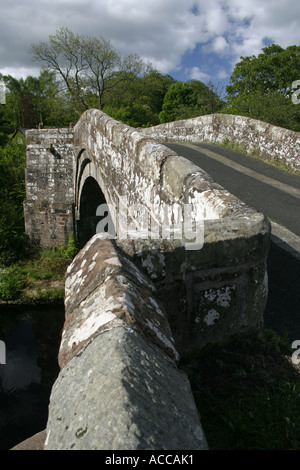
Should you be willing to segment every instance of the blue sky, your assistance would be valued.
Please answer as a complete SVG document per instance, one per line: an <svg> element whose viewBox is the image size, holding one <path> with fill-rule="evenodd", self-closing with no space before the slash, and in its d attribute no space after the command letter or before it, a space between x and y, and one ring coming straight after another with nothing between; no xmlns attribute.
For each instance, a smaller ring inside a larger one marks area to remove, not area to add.
<svg viewBox="0 0 300 470"><path fill-rule="evenodd" d="M40 64L32 62L29 52L30 44L45 41L59 29L65 26L75 33L90 36L102 36L111 41L116 50L124 56L130 53L136 53L146 61L150 62L162 73L167 73L179 80L197 79L207 83L211 80L215 85L226 86L235 65L242 56L257 55L266 44L276 43L284 47L300 43L300 0L129 0L31 0L27 2L20 0L0 0L1 11L0 20L0 73L13 75L17 78L39 74Z"/></svg>

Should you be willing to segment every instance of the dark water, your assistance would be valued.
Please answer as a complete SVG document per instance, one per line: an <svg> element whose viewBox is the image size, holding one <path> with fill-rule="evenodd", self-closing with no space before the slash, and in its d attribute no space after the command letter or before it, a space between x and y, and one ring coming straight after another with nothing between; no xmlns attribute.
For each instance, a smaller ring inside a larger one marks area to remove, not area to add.
<svg viewBox="0 0 300 470"><path fill-rule="evenodd" d="M4 341L6 353L6 364L0 364L0 450L7 450L36 433L45 429L47 421L49 398L52 386L59 372L57 357L61 336L61 332L64 320L64 306L48 307L7 307L0 306L0 340Z"/></svg>

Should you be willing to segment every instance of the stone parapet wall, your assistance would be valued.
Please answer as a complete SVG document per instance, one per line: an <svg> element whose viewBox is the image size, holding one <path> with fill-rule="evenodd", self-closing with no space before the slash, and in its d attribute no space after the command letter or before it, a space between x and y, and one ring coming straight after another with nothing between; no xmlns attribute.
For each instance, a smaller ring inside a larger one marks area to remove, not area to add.
<svg viewBox="0 0 300 470"><path fill-rule="evenodd" d="M94 236L79 253L68 269L66 280L66 317L59 354L61 370L51 392L45 450L186 450L203 450L208 448L188 380L185 374L177 368L178 355L163 306L156 298L156 287L130 260L99 234Z"/></svg>
<svg viewBox="0 0 300 470"><path fill-rule="evenodd" d="M272 125L265 122L242 116L223 114L212 114L185 120L181 120L163 124L141 130L144 134L161 142L172 142L170 141L201 143L201 142L216 143L232 143L237 144L251 154L259 155L263 159L285 164L289 168L293 170L300 171L300 156L299 152L300 142L300 133Z"/></svg>
<svg viewBox="0 0 300 470"><path fill-rule="evenodd" d="M117 240L118 246L131 257L134 263L149 276L155 284L158 297L164 304L178 351L184 353L201 349L208 344L221 343L230 339L236 334L240 334L263 325L263 313L266 305L268 293L268 281L266 261L269 245L269 224L261 214L247 218L236 217L219 220L205 221L203 228L204 232L204 239L202 248L198 250L187 250L181 240L141 240L135 239Z"/></svg>
<svg viewBox="0 0 300 470"><path fill-rule="evenodd" d="M77 201L75 205L79 206L79 199L83 176L92 176L97 180L110 206L116 207L124 200L124 209L140 204L147 208L150 215L165 214L162 224L180 222L180 216L177 220L174 205L190 204L193 208L191 218L199 221L229 217L236 215L247 216L252 215L256 212L213 181L211 177L200 168L161 144L156 142L150 135L150 130L146 129L140 132L116 121L98 110L88 110L81 118L74 128L74 143L76 154L80 155L76 171ZM140 230L138 217L136 217L137 231ZM156 133L157 126L153 135L158 138L162 137ZM143 135L149 131L149 136Z"/></svg>
<svg viewBox="0 0 300 470"><path fill-rule="evenodd" d="M119 196L126 196L122 211L129 212L134 206L133 217L138 227L123 237L117 229L116 243L155 283L159 297L163 300L179 352L192 347L201 347L210 342L225 340L236 333L256 327L263 323L263 314L267 298L267 285L266 262L269 244L270 228L266 218L214 182L210 176L199 167L140 132L116 121L97 110L88 110L74 128L76 152L82 152L80 158L85 161L83 155L87 154L91 160L82 172L77 168L77 175L89 174L98 179L99 184L112 208L118 208ZM153 238L150 225L141 227L143 209L146 208L147 221L158 220L160 214L165 214L160 226L159 237ZM192 231L187 234L183 218L189 219ZM187 218L183 210L186 206L189 210ZM79 177L76 186L80 187Z"/></svg>
<svg viewBox="0 0 300 470"><path fill-rule="evenodd" d="M25 173L26 187L26 199L24 203L25 229L30 241L34 244L44 247L57 246L67 243L71 234L74 230L74 220L73 211L75 194L74 193L74 172L75 160L73 148L73 129L44 129L42 130L30 130L26 132L26 155L27 161Z"/></svg>

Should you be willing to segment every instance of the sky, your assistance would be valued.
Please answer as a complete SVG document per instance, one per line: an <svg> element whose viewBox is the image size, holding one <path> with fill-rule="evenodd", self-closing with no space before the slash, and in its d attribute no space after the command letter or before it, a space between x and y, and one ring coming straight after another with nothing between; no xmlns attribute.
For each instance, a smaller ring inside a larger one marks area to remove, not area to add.
<svg viewBox="0 0 300 470"><path fill-rule="evenodd" d="M243 57L260 54L262 48L269 44L278 44L284 48L290 45L300 45L300 0L27 0L0 0L0 73L5 75L9 74L17 78L39 75L41 63L32 61L30 45L48 41L50 35L54 35L59 28L66 27L74 33L86 36L103 37L111 41L113 47L123 56L134 53L149 62L163 74L169 74L177 80L186 81L192 79L200 80L207 84L210 80L217 86L225 88L228 83L235 64Z"/></svg>

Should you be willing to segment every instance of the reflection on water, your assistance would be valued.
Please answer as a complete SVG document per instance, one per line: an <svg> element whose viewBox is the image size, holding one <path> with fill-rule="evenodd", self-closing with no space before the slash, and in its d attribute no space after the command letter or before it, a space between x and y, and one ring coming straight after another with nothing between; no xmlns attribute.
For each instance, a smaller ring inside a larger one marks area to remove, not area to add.
<svg viewBox="0 0 300 470"><path fill-rule="evenodd" d="M5 342L6 350L6 364L0 364L0 450L9 449L15 445L42 430L46 428L50 392L59 370L57 362L57 356L61 335L61 331L64 319L64 306L46 307L6 307L0 306L0 339Z"/></svg>

